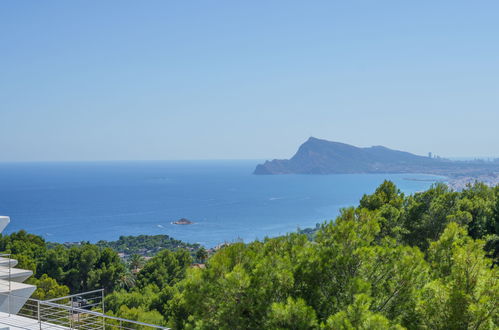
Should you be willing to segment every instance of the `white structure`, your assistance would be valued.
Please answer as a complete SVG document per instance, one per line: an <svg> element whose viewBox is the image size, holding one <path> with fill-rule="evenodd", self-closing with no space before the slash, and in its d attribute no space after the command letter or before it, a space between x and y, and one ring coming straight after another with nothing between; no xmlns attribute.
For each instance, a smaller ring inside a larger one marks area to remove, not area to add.
<svg viewBox="0 0 499 330"><path fill-rule="evenodd" d="M3 255L0 259L0 312L17 314L28 299L36 289L36 286L22 283L23 282L33 275L33 271L29 270L14 268L17 264L17 260L12 259L7 255ZM0 216L0 234L10 222L10 218L6 216Z"/></svg>
<svg viewBox="0 0 499 330"><path fill-rule="evenodd" d="M97 329L104 330L108 328L119 330L126 330L139 328L148 329L168 329L161 326L104 315L104 297L103 290L96 290L64 297L56 298L44 301L30 298L37 286L21 283L33 275L32 271L15 268L17 260L11 259L9 254L0 254L0 330L8 329L15 330L32 330L55 329L66 330L81 329L86 330ZM0 234L10 222L10 218L6 216L0 216ZM82 305L82 296L86 302L86 305Z"/></svg>

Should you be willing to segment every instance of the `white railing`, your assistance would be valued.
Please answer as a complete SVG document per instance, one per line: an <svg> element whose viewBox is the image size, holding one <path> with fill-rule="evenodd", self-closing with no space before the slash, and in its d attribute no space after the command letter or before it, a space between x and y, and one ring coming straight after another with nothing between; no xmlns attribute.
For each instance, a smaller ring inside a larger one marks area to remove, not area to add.
<svg viewBox="0 0 499 330"><path fill-rule="evenodd" d="M11 258L11 254L5 253L0 253L0 258L4 258L7 259L7 265L5 266L0 266L0 279L5 279L3 280L8 282L6 283L0 283L0 290L5 291L11 292L11 272L12 274L11 268L12 270L11 264L12 260Z"/></svg>
<svg viewBox="0 0 499 330"><path fill-rule="evenodd" d="M20 311L15 315L20 316L33 321L15 326L27 329L81 329L85 330L96 329L122 330L135 329L169 329L162 326L111 316L104 314L104 291L101 289L78 294L46 300L41 300L30 298L16 296L11 293L0 293L1 296L6 296L8 301L22 299L26 301ZM10 315L14 314L10 310L6 312ZM4 318L0 323L5 322ZM9 303L8 306L15 305Z"/></svg>
<svg viewBox="0 0 499 330"><path fill-rule="evenodd" d="M11 306L12 301L11 296L12 291L11 268L11 254L5 253L0 253L0 258L7 259L7 265L2 265L0 268L0 279L2 279L0 282L0 291L3 295L7 294L6 307L4 302L2 302L2 306L0 309L2 311L6 308L9 314L12 309L12 304Z"/></svg>
<svg viewBox="0 0 499 330"><path fill-rule="evenodd" d="M99 290L88 291L83 293L70 295L62 297L53 298L53 299L44 300L44 302L50 302L55 303L59 305L65 305L87 310L91 310L97 312L105 313L104 302L104 289L97 289Z"/></svg>
<svg viewBox="0 0 499 330"><path fill-rule="evenodd" d="M6 306L2 304L2 312L9 318L13 318L17 316L22 316L24 321L22 324L16 323L14 327L24 329L80 329L84 330L97 329L121 330L142 329L152 330L153 329L169 329L162 326L111 316L105 314L104 295L104 290L102 289L46 300L40 300L16 295L12 285L12 262L11 255L6 253L0 253L0 257L7 259L7 265L0 266L0 278L4 279L0 283L0 301L5 299L7 304ZM0 321L0 325L7 324L9 320L3 317ZM21 305L23 306L18 312L14 306L19 307Z"/></svg>
<svg viewBox="0 0 499 330"><path fill-rule="evenodd" d="M107 315L102 312L103 304L103 299L98 302L96 293L100 294L102 299L102 290L96 290L87 293L58 298L50 300L41 300L28 298L22 309L16 315L20 316L33 321L24 324L23 328L28 329L81 329L85 330L96 329L122 330L141 329L169 329L162 326L145 323ZM88 298L81 298L87 295L91 295L94 294L95 298L94 302L89 302ZM62 303L57 303L53 301L59 301ZM82 301L86 299L88 303Z"/></svg>

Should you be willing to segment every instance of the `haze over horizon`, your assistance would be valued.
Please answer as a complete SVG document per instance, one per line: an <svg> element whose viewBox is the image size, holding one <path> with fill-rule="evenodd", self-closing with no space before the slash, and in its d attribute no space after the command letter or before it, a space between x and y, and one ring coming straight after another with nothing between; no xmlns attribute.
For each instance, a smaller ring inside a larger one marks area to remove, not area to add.
<svg viewBox="0 0 499 330"><path fill-rule="evenodd" d="M5 1L0 3L0 37L3 43L0 61L0 161L65 161L201 159L259 159L290 158L309 136L365 147L379 145L420 155L431 153L445 157L499 157L499 62L498 3L494 1L475 3L455 1L404 3L396 1L314 2L313 6L306 2L282 1L244 3L227 1L200 3L151 1L144 3L125 1Z"/></svg>
<svg viewBox="0 0 499 330"><path fill-rule="evenodd" d="M0 163L34 163L38 162L42 163L47 162L98 162L128 162L139 161L137 162L146 161L211 161L253 161L258 162L277 159L275 157L269 156L270 157L254 158L212 158L168 159L111 159L105 160L99 159L81 160L77 159L63 160L40 160L0 161ZM499 157L492 155L458 156L455 157L451 156L449 157L441 155L435 154L431 152L432 157L440 157L451 160L458 161L481 160L492 161L498 159ZM295 151L288 155L278 159L289 159L293 157L301 145L301 144L297 146ZM393 149L386 146L376 145L369 145L367 146L353 146L355 147L364 148L377 147L379 146L388 148L392 150L396 150L398 149ZM409 151L411 153L420 156L427 157L429 154L416 154ZM340 141L330 141L333 142L345 143ZM400 151L407 151L405 150L397 150Z"/></svg>

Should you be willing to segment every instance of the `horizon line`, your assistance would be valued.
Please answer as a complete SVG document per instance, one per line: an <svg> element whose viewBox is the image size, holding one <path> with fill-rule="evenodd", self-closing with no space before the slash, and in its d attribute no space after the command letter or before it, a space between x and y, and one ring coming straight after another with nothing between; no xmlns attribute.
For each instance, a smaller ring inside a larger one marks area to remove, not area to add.
<svg viewBox="0 0 499 330"><path fill-rule="evenodd" d="M0 164L30 163L102 163L125 162L178 162L193 161L191 162L200 161L263 161L268 159L260 158L247 158L243 159L229 158L216 158L204 159L199 159L124 159L102 160L0 160Z"/></svg>

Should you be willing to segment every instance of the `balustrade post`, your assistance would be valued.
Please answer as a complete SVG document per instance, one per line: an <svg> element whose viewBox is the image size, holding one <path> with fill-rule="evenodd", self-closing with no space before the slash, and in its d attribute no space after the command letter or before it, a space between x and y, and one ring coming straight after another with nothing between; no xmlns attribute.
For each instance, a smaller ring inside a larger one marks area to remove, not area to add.
<svg viewBox="0 0 499 330"><path fill-rule="evenodd" d="M37 317L39 325L39 329L41 330L42 328L41 318L40 309L40 301L37 301Z"/></svg>
<svg viewBox="0 0 499 330"><path fill-rule="evenodd" d="M73 311L74 306L73 301L73 297L71 297L70 300L70 306L71 306L69 311L70 313L69 317L70 329L73 329L73 316L74 312L73 314L74 309Z"/></svg>

